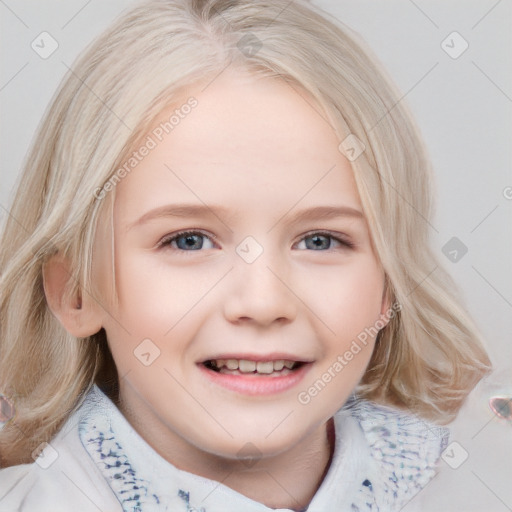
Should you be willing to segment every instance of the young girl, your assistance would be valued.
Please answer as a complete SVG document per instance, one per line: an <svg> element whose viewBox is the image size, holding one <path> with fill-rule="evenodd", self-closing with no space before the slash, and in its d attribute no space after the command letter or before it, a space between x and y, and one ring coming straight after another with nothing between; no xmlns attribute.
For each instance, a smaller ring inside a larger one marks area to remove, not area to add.
<svg viewBox="0 0 512 512"><path fill-rule="evenodd" d="M0 510L53 511L242 511L289 510L327 511L400 510L430 481L447 440L445 424L454 418L468 393L490 366L472 323L453 295L453 284L429 249L430 170L420 139L401 98L354 35L301 0L148 0L126 13L73 65L44 120L29 158L1 240L0 387L3 428L0 433Z"/></svg>

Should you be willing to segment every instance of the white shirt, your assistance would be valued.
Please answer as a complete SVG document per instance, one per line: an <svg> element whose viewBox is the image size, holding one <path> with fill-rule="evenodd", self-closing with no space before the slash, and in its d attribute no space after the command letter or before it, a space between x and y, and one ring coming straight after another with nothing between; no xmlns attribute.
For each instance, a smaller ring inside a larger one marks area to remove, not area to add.
<svg viewBox="0 0 512 512"><path fill-rule="evenodd" d="M235 491L221 483L180 470L161 457L139 436L112 402L94 385L79 409L73 414L35 462L0 470L0 512L99 512L269 512L273 510L290 512L290 509L271 509ZM441 452L447 444L448 429L430 424L412 415L367 401L359 401L341 409L335 416L335 447L332 461L324 480L307 508L307 512L399 511L408 503L406 510L411 511L411 499L432 479Z"/></svg>

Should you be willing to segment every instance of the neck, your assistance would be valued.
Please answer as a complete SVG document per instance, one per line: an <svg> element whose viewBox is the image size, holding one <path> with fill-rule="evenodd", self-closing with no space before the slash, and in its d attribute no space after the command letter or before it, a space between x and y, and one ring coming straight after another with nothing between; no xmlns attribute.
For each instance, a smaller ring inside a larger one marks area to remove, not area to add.
<svg viewBox="0 0 512 512"><path fill-rule="evenodd" d="M217 481L243 495L270 508L287 509L298 511L306 509L322 482L329 468L334 448L334 421L331 419L287 451L278 455L251 459L227 458L208 453L188 443L157 421L148 421L148 417L141 423L139 415L132 414L133 409L120 402L120 407L125 417L143 438L165 459L179 469L206 478ZM157 438L158 443L151 442Z"/></svg>
<svg viewBox="0 0 512 512"><path fill-rule="evenodd" d="M242 494L270 508L289 509L298 511L306 509L322 482L329 467L332 456L334 443L334 432L333 421L331 420L326 424L322 425L318 430L287 453L274 457L245 462L221 460L217 461L218 465L211 468L201 475L211 479L219 480L225 485Z"/></svg>

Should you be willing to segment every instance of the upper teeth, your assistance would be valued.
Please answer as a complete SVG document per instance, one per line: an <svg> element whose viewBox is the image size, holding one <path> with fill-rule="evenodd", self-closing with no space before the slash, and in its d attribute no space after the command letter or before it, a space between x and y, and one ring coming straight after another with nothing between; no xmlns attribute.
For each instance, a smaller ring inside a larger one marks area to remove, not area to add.
<svg viewBox="0 0 512 512"><path fill-rule="evenodd" d="M280 371L285 367L289 369L292 369L296 363L290 360L259 361L228 359L217 359L210 361L219 369L226 367L230 370L238 370L243 373L250 373L255 371L259 373L269 374L275 371Z"/></svg>

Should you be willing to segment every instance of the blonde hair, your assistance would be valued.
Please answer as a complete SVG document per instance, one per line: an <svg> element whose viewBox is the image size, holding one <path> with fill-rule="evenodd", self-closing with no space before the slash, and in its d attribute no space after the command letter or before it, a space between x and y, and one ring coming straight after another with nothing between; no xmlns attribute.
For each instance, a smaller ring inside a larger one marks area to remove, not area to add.
<svg viewBox="0 0 512 512"><path fill-rule="evenodd" d="M361 397L408 408L423 417L440 422L452 420L470 390L488 369L490 364L473 324L453 293L454 285L428 246L431 212L431 171L418 132L400 96L363 43L346 28L303 1L273 0L149 0L129 10L90 46L65 77L41 125L28 158L1 241L0 362L0 391L14 402L17 416L0 431L1 465L10 465L30 460L31 450L43 441L49 441L95 381L110 390L115 400L116 373L103 330L87 339L77 339L67 333L47 307L42 282L42 265L56 252L69 256L73 269L71 292L92 293L91 268L93 241L98 220L112 204L114 193L99 201L95 194L112 176L161 110L172 104L188 86L211 81L229 65L258 75L278 78L307 91L321 106L341 141L352 133L367 149L351 164L374 244L385 272L389 297L402 307L379 334L373 356L356 393Z"/></svg>

